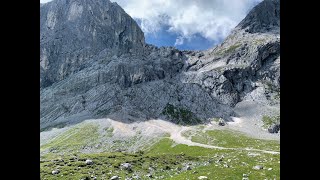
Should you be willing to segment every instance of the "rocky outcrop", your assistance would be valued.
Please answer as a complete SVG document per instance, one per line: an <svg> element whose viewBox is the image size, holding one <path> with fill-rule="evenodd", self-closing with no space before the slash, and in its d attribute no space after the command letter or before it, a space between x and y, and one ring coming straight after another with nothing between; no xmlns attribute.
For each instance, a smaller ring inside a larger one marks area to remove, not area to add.
<svg viewBox="0 0 320 180"><path fill-rule="evenodd" d="M241 21L237 28L241 29L245 29L246 32L253 33L263 33L274 32L279 33L280 29L280 1L278 0L264 0L264 1L257 5L245 19Z"/></svg>
<svg viewBox="0 0 320 180"><path fill-rule="evenodd" d="M109 56L127 53L132 54L139 54L143 49L144 43L144 34L134 20L127 15L122 8L115 3L112 3L108 0L99 0L95 1L81 0L55 0L40 6L40 65L43 70L40 81L41 87L46 87L54 83L64 79L70 75L85 68L92 61L100 56Z"/></svg>
<svg viewBox="0 0 320 180"><path fill-rule="evenodd" d="M280 25L278 14L270 13L264 16L259 16L267 9L260 6L278 9L279 3L272 0L265 0L250 12L221 45L206 51L180 51L172 47L163 47L159 48L145 43L143 33L133 20L116 4L105 0L90 1L80 0L55 0L41 6L41 32L40 43L41 47L40 64L41 87L40 94L41 101L40 118L40 125L42 129L61 124L78 122L84 119L106 117L126 122L156 118L162 118L179 122L191 119L190 123L201 122L214 117L229 120L230 116L234 116L233 107L241 101L254 101L268 105L279 104L280 80L280 39L278 31L269 31L264 26L269 26L274 29ZM253 31L248 31L248 27L255 23Z"/></svg>

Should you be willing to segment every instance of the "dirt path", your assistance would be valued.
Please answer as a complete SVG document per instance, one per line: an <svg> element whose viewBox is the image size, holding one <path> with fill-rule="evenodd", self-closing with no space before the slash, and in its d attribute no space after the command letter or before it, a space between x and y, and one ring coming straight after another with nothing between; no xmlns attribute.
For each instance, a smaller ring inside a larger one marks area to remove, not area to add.
<svg viewBox="0 0 320 180"><path fill-rule="evenodd" d="M179 126L172 123L160 120L152 120L148 122L151 124L149 125L157 127L170 134L170 139L179 144L184 144L190 146L195 146L213 149L230 150L238 150L253 151L266 153L273 154L280 154L280 152L273 151L269 151L257 149L243 148L229 148L217 146L208 145L194 142L190 140L183 136L182 137L182 132L193 129L194 128L190 127Z"/></svg>
<svg viewBox="0 0 320 180"><path fill-rule="evenodd" d="M268 151L259 149L241 148L230 148L218 146L203 144L191 141L188 137L183 136L183 132L189 131L198 130L199 126L182 126L166 121L159 119L132 123L130 124L112 120L110 119L100 119L96 120L88 120L84 122L88 123L91 122L101 127L99 128L113 128L113 138L117 139L118 137L124 138L129 137L133 137L139 133L141 137L148 139L158 137L163 137L164 134L168 134L170 139L178 144L182 144L190 146L195 146L213 149L230 150L236 150L253 151L272 154L280 154L280 152L272 151ZM46 132L40 133L41 144L44 144L50 140L54 139L58 135L71 127L68 128L56 129ZM230 129L232 129L232 126L239 126L239 127L243 125L241 119L235 119L234 123L229 125ZM205 126L204 131L209 130L220 129L221 127L212 124ZM229 127L222 127L227 128Z"/></svg>

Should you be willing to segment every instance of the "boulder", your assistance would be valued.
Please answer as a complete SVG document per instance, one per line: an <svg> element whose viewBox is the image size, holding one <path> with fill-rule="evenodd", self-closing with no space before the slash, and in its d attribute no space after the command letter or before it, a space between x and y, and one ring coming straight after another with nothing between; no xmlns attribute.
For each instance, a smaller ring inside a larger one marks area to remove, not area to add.
<svg viewBox="0 0 320 180"><path fill-rule="evenodd" d="M88 159L85 161L86 165L92 165L93 163L93 161L89 159Z"/></svg>
<svg viewBox="0 0 320 180"><path fill-rule="evenodd" d="M226 123L221 117L218 122L218 125L221 126L225 126L226 124Z"/></svg>
<svg viewBox="0 0 320 180"><path fill-rule="evenodd" d="M263 166L259 165L257 165L252 168L255 170L259 170L263 169Z"/></svg>
<svg viewBox="0 0 320 180"><path fill-rule="evenodd" d="M112 180L119 180L119 176L113 176L109 179Z"/></svg>
<svg viewBox="0 0 320 180"><path fill-rule="evenodd" d="M121 169L127 170L131 170L132 166L130 163L124 163L122 164L121 165Z"/></svg>
<svg viewBox="0 0 320 180"><path fill-rule="evenodd" d="M271 133L278 133L280 130L280 124L274 124L270 126L269 125L268 132Z"/></svg>
<svg viewBox="0 0 320 180"><path fill-rule="evenodd" d="M54 175L59 174L61 172L58 170L53 170L52 173Z"/></svg>
<svg viewBox="0 0 320 180"><path fill-rule="evenodd" d="M198 179L200 180L204 179L208 179L208 177L206 176L199 176Z"/></svg>

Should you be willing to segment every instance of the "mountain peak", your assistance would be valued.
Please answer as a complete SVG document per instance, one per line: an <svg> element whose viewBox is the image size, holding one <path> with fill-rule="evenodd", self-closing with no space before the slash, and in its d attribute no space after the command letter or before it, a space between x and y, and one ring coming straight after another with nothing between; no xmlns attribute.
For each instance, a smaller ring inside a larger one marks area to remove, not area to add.
<svg viewBox="0 0 320 180"><path fill-rule="evenodd" d="M237 27L239 29L245 29L247 32L252 33L273 32L279 33L280 25L280 1L278 0L265 0L253 8L245 18L241 21Z"/></svg>

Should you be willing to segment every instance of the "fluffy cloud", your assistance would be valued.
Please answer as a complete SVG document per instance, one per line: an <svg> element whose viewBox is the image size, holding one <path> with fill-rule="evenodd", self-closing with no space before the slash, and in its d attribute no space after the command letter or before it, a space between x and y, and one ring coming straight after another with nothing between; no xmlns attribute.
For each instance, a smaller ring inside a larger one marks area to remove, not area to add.
<svg viewBox="0 0 320 180"><path fill-rule="evenodd" d="M218 42L224 39L230 32L245 16L251 8L263 0L111 0L112 2L116 2L132 17L138 21L143 31L148 35L156 36L158 31L166 27L167 32L175 34L177 38L175 45L180 45L199 35L209 40ZM40 0L41 3L45 3L53 0Z"/></svg>
<svg viewBox="0 0 320 180"><path fill-rule="evenodd" d="M226 37L229 33L245 16L252 7L263 0L137 0L111 0L116 2L131 16L135 19L138 19L141 24L141 28L146 34L150 33L154 33L154 34L164 26L168 27L167 31L173 33L177 34L176 45L180 45L184 43L184 40L189 39L196 35L200 35L208 40L219 41Z"/></svg>
<svg viewBox="0 0 320 180"><path fill-rule="evenodd" d="M46 3L51 1L53 0L40 0L40 3Z"/></svg>

